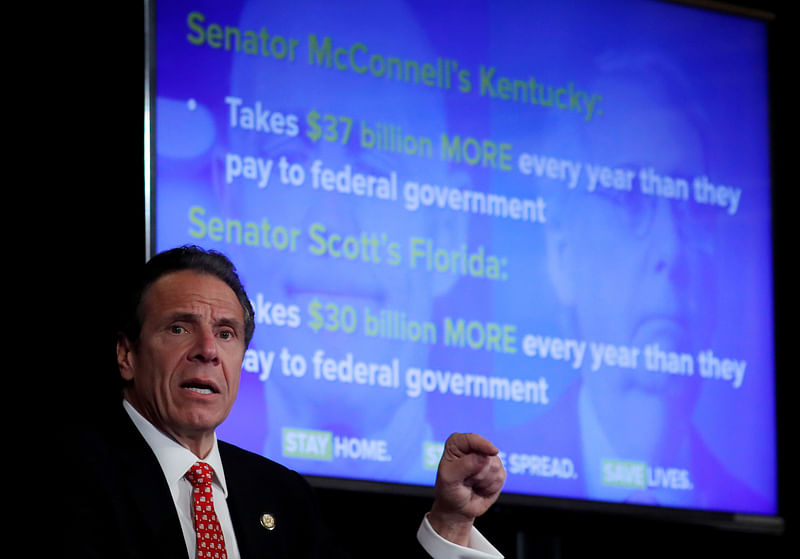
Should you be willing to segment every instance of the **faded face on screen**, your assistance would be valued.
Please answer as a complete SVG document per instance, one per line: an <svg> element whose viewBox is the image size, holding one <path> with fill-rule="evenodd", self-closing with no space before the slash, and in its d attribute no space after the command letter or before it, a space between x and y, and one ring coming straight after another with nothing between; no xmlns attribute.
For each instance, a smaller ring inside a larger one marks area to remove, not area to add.
<svg viewBox="0 0 800 559"><path fill-rule="evenodd" d="M435 61L423 32L387 34L378 28L352 27L351 16L339 7L319 8L330 13L316 14L317 24L309 27L304 11L272 5L246 7L242 17L242 28L273 27L303 40L300 59L266 60L259 57L239 56L234 59L231 90L238 93L243 108L256 103L284 115L298 115L298 134L267 134L230 129L232 150L274 161L269 185L242 184L226 204L236 205L235 214L267 216L273 228L283 227L291 240L280 249L264 250L246 274L266 298L299 308L304 320L301 328L258 326L254 345L293 356L303 356L288 373L277 358L269 381L264 384L267 413L291 416L296 425L311 425L353 435L389 428L402 417L399 407L420 406L420 399L408 399L402 387L332 380L334 369L362 362L366 367L399 365L400 375L408 366L423 366L430 346L423 341L399 343L377 332L389 320L422 321L431 320L431 297L446 290L453 276L431 273L423 256L411 261L409 246L461 247L459 220L448 220L430 210L402 211L403 186L407 180L450 185L445 166L415 138L437 138L447 127L442 92L407 79L404 67L389 67L388 57L402 55L404 60ZM381 4L379 22L412 23L409 12L389 4Z"/></svg>
<svg viewBox="0 0 800 559"><path fill-rule="evenodd" d="M678 106L665 92L640 79L611 78L598 82L607 97L624 101L610 107L590 132L586 131L581 140L583 160L593 164L595 175L587 176L582 187L562 197L548 237L549 267L556 292L570 314L575 332L598 349L584 360L584 382L600 423L612 437L619 435L618 450L637 456L684 421L673 422L674 417L688 418L696 398L698 373L692 361L697 350L702 348L714 326L712 258L714 215L708 208L693 202L693 181L705 172L705 145L688 109ZM598 170L602 167L609 169L603 176Z"/></svg>

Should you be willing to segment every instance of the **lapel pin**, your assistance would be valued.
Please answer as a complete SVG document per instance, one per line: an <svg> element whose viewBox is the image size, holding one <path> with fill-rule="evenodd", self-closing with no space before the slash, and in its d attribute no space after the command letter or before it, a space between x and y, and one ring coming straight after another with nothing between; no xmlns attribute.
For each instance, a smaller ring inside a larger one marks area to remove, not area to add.
<svg viewBox="0 0 800 559"><path fill-rule="evenodd" d="M260 522L263 527L268 530L273 530L276 524L275 519L272 514L267 513L261 514Z"/></svg>

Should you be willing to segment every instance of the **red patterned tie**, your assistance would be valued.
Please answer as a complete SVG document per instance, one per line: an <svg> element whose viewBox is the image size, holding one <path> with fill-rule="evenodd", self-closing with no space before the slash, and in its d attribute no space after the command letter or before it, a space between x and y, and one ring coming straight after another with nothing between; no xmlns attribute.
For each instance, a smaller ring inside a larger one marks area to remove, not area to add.
<svg viewBox="0 0 800 559"><path fill-rule="evenodd" d="M211 483L214 470L207 464L203 462L198 462L184 475L191 483L193 487L194 507L194 519L197 541L197 558L227 559L223 534L214 509Z"/></svg>

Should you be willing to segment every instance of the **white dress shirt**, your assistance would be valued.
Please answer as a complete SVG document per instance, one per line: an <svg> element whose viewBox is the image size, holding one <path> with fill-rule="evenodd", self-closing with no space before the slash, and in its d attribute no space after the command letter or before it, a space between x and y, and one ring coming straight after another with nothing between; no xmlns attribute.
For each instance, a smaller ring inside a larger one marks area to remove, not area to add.
<svg viewBox="0 0 800 559"><path fill-rule="evenodd" d="M137 428L153 451L161 467L170 490L180 522L188 553L188 557L192 559L196 558L196 534L194 524L192 485L184 476L191 466L200 459L190 451L157 429L134 408L127 401L123 400L123 405ZM215 435L212 449L208 456L201 460L211 466L214 471L212 486L214 506L224 535L226 550L229 559L241 559L227 503L227 487Z"/></svg>
<svg viewBox="0 0 800 559"><path fill-rule="evenodd" d="M184 476L191 466L200 459L187 449L157 429L124 399L123 405L135 425L155 454L167 481L177 511L190 559L196 557L196 538L193 517L192 485ZM435 559L502 559L502 555L473 527L469 549L452 543L438 535L425 516L417 533L418 540L425 550ZM240 559L233 526L227 504L227 486L215 436L212 449L208 456L202 460L210 465L214 471L212 483L214 505L225 540L227 554L230 559Z"/></svg>

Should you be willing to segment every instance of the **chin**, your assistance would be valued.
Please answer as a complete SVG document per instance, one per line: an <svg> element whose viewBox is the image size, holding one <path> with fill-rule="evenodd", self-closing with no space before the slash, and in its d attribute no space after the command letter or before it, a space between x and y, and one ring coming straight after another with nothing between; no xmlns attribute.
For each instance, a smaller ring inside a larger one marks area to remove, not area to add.
<svg viewBox="0 0 800 559"><path fill-rule="evenodd" d="M217 427L224 420L227 415L220 412L216 413L210 413L204 412L196 413L196 412L188 415L183 422L183 424L187 430L194 432L213 432Z"/></svg>

